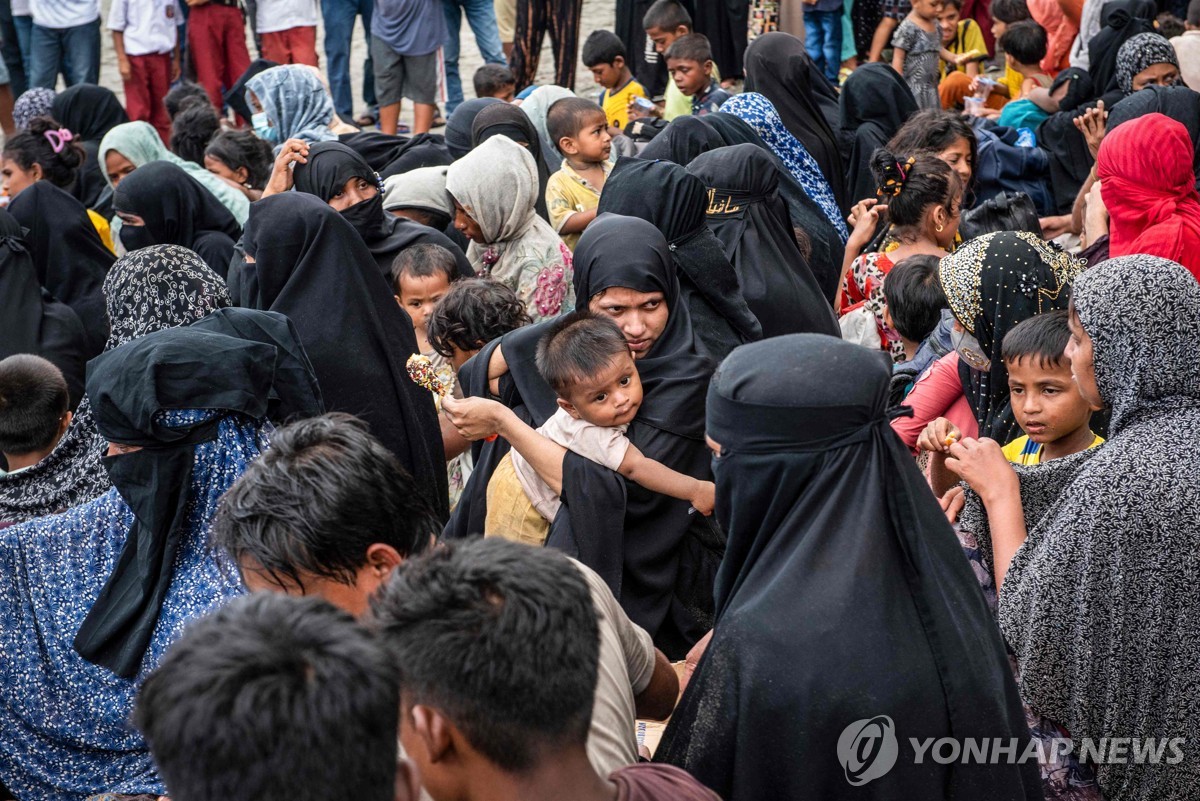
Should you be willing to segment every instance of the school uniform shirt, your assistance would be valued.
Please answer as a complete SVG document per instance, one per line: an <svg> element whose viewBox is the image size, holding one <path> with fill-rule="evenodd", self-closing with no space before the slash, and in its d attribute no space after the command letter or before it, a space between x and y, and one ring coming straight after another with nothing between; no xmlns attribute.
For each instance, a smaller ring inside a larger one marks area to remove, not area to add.
<svg viewBox="0 0 1200 801"><path fill-rule="evenodd" d="M31 0L30 9L33 24L49 29L64 29L88 24L100 18L100 0Z"/></svg>
<svg viewBox="0 0 1200 801"><path fill-rule="evenodd" d="M547 183L545 198L549 217L549 223L562 238L566 245L573 250L582 233L562 234L561 230L570 216L578 212L584 212L597 208L601 191L594 187L574 170L564 158L558 171L551 175ZM607 178L613 166L611 161L605 161L602 166Z"/></svg>
<svg viewBox="0 0 1200 801"><path fill-rule="evenodd" d="M1170 42L1176 52L1179 63L1180 71L1185 84L1190 87L1200 86L1200 31L1186 31L1180 36L1171 38Z"/></svg>
<svg viewBox="0 0 1200 801"><path fill-rule="evenodd" d="M124 32L124 50L129 57L173 52L178 42L178 29L185 21L178 0L113 0L108 17L108 30Z"/></svg>
<svg viewBox="0 0 1200 801"><path fill-rule="evenodd" d="M623 129L628 121L627 114L627 107L630 100L634 97L648 97L644 87L632 78L625 86L615 92L602 91L598 102L603 108L610 125L619 129Z"/></svg>
<svg viewBox="0 0 1200 801"><path fill-rule="evenodd" d="M704 92L694 95L691 99L691 115L696 116L703 116L718 110L723 103L731 97L730 93L720 87L719 83L713 78Z"/></svg>
<svg viewBox="0 0 1200 801"><path fill-rule="evenodd" d="M1022 435L1002 448L1005 457L1010 463L1022 465L1037 465L1041 464L1043 450L1043 445L1030 440L1027 435ZM1104 443L1104 439L1093 433L1093 440L1087 449L1091 450Z"/></svg>
<svg viewBox="0 0 1200 801"><path fill-rule="evenodd" d="M256 19L257 24L256 29L259 34L278 32L300 27L315 27L319 19L317 0L257 0Z"/></svg>

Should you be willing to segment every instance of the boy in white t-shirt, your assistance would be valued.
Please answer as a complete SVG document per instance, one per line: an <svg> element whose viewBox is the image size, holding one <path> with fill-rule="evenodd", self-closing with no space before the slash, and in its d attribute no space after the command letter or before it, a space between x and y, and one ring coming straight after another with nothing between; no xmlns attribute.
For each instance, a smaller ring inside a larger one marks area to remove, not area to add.
<svg viewBox="0 0 1200 801"><path fill-rule="evenodd" d="M165 144L169 142L171 121L163 101L172 84L180 75L180 40L178 29L185 22L178 0L113 0L108 19L119 69L124 85L126 111L131 121L145 121L154 126Z"/></svg>
<svg viewBox="0 0 1200 801"><path fill-rule="evenodd" d="M542 546L561 504L563 448L606 467L649 490L691 502L697 511L710 516L714 503L714 484L681 474L644 455L626 436L626 429L638 413L643 397L638 371L623 333L610 318L579 310L555 321L538 343L536 362L539 372L557 393L559 410L535 431L496 401L474 398L442 402L447 410L481 404L497 406L482 412L500 420L499 432L514 448L498 464L487 487L486 534Z"/></svg>
<svg viewBox="0 0 1200 801"><path fill-rule="evenodd" d="M256 0L256 32L261 38L261 54L263 58L281 64L302 64L318 68L316 48L316 30L319 14L317 0Z"/></svg>

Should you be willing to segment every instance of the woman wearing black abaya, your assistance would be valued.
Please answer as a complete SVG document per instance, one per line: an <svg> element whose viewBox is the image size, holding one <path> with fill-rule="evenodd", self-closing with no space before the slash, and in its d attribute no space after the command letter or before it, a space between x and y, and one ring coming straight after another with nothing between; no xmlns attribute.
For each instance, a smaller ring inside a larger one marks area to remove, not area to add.
<svg viewBox="0 0 1200 801"><path fill-rule="evenodd" d="M337 140L348 146L364 158L368 163L383 179L425 167L448 165L454 161L441 135L425 133L409 136L384 134L377 131L363 131L358 133L340 134Z"/></svg>
<svg viewBox="0 0 1200 801"><path fill-rule="evenodd" d="M713 60L725 78L736 78L749 73L743 62L747 54L749 11L749 3L737 0L696 0L693 18L695 31L706 36L710 42Z"/></svg>
<svg viewBox="0 0 1200 801"><path fill-rule="evenodd" d="M445 520L448 502L447 476L440 430L430 393L409 380L405 365L408 356L418 352L412 323L395 301L392 290L352 226L330 206L305 193L284 193L254 202L243 239L248 260L234 299L237 305L281 312L294 322L317 375L328 409L359 415L413 477L420 490Z"/></svg>
<svg viewBox="0 0 1200 801"><path fill-rule="evenodd" d="M16 354L27 353L38 355L50 361L62 371L68 386L71 408L75 409L83 395L87 346L86 332L74 311L56 299L40 284L34 264L23 240L21 227L7 211L0 211L0 360Z"/></svg>
<svg viewBox="0 0 1200 801"><path fill-rule="evenodd" d="M688 115L674 119L646 145L639 155L646 160L668 160L685 167L694 158L704 152L720 147L725 144L720 137L702 118Z"/></svg>
<svg viewBox="0 0 1200 801"><path fill-rule="evenodd" d="M887 357L830 337L797 335L747 345L734 352L716 373L708 391L707 433L715 452L716 516L730 538L715 588L717 619L713 636L668 727L655 759L684 768L728 801L754 801L767 798L872 799L1041 799L1037 764L918 764L911 742L943 737L1016 739L1019 754L1030 739L1002 640L953 532L907 451L889 429L886 409L891 370ZM899 748L894 760L870 759L872 731Z"/></svg>
<svg viewBox="0 0 1200 801"><path fill-rule="evenodd" d="M176 165L163 160L147 164L130 174L115 190L113 208L123 222L119 236L127 252L158 244L173 244L187 248L198 254L213 271L224 278L233 255L236 241L241 237L242 230L232 215L209 191Z"/></svg>
<svg viewBox="0 0 1200 801"><path fill-rule="evenodd" d="M1118 88L1117 74L1117 56L1123 43L1140 34L1155 32L1154 24L1158 6L1151 0L1110 0L1103 5L1102 16L1102 28L1088 43L1089 57L1088 70L1097 98Z"/></svg>
<svg viewBox="0 0 1200 801"><path fill-rule="evenodd" d="M98 150L104 135L115 126L129 122L126 112L114 93L105 87L89 84L77 84L58 94L53 101L51 116L72 133L75 140L81 142L87 156L72 193L86 207L106 217L110 217L112 192L104 176L104 166L98 162Z"/></svg>
<svg viewBox="0 0 1200 801"><path fill-rule="evenodd" d="M812 271L800 251L783 202L778 195L778 169L759 148L746 144L718 149L694 159L688 170L710 190L707 212L709 226L724 246L726 255L736 271L747 303L761 324L764 337L806 332L839 335L839 329L831 306L825 299Z"/></svg>
<svg viewBox="0 0 1200 801"><path fill-rule="evenodd" d="M538 171L538 188L535 207L537 214L549 223L549 218L545 200L546 187L550 173L542 153L540 137L530 118L518 107L507 103L487 105L475 116L472 127L472 149L491 137L502 135L527 148L533 157Z"/></svg>
<svg viewBox="0 0 1200 801"><path fill-rule="evenodd" d="M1194 147L1193 169L1197 176L1197 186L1200 187L1200 93L1181 85L1167 87L1151 85L1127 97L1112 108L1108 116L1106 126L1109 131L1123 123L1153 113L1161 113L1183 124L1187 130Z"/></svg>
<svg viewBox="0 0 1200 801"><path fill-rule="evenodd" d="M498 98L489 97L470 99L460 104L450 116L446 123L445 142L452 158L456 160L467 154L472 148L472 133L475 117L487 106L505 102Z"/></svg>
<svg viewBox="0 0 1200 801"><path fill-rule="evenodd" d="M747 305L736 273L725 254L723 246L707 225L705 211L708 206L707 190L703 183L678 165L661 161L649 162L638 159L621 158L607 180L597 210L599 214L611 212L639 218L651 223L667 238L680 286L680 293L688 309L698 341L716 364L736 346L762 338L762 327Z"/></svg>
<svg viewBox="0 0 1200 801"><path fill-rule="evenodd" d="M815 65L798 38L782 32L772 32L755 39L747 49L744 91L760 93L768 99L778 112L785 126L805 147L819 165L844 212L850 207L842 178L845 174L844 159L836 132L841 128L837 93Z"/></svg>
<svg viewBox="0 0 1200 801"><path fill-rule="evenodd" d="M848 146L846 178L847 191L852 202L876 197L876 182L870 170L870 161L876 149L884 147L910 117L919 110L906 81L893 69L882 63L866 63L855 70L845 82L840 98L840 131Z"/></svg>
<svg viewBox="0 0 1200 801"><path fill-rule="evenodd" d="M296 190L316 197L337 209L359 234L373 256L382 274L391 277L393 260L399 252L414 244L435 244L446 248L455 256L460 276L474 276L474 271L460 248L441 232L411 220L387 213L383 209L383 193L379 177L363 158L346 145L336 142L322 142L308 146L307 163L296 165L293 175Z"/></svg>
<svg viewBox="0 0 1200 801"><path fill-rule="evenodd" d="M83 324L88 338L87 359L99 353L108 337L109 330L102 287L106 274L116 259L102 242L83 205L71 195L46 181L37 181L12 200L8 209L17 222L27 230L25 238L37 269L39 281L50 293L73 309Z"/></svg>

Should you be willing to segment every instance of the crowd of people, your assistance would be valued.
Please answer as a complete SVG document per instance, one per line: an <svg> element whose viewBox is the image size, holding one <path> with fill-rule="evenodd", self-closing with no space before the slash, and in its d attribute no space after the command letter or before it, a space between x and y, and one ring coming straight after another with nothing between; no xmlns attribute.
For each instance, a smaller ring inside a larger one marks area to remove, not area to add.
<svg viewBox="0 0 1200 801"><path fill-rule="evenodd" d="M1200 469L1200 103L1200 0L1183 9L1141 0L854 0L618 3L615 30L583 31L580 0L323 0L114 1L107 15L125 97L98 85L100 12L94 0L34 1L1 14L0 128L0 800L257 801L351 797L373 801L901 799L1187 801L1200 796L1198 505L1189 490ZM360 114L355 114L348 58L358 15L369 40ZM458 67L463 13L485 60L465 91ZM554 84L534 84L544 33L554 41ZM577 58L601 89L574 93Z"/></svg>

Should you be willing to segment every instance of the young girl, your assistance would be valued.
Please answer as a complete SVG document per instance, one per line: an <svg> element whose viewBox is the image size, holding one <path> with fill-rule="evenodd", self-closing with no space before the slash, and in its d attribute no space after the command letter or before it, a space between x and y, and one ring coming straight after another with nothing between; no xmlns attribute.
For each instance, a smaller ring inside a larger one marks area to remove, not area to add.
<svg viewBox="0 0 1200 801"><path fill-rule="evenodd" d="M898 27L892 40L894 50L892 62L893 68L904 77L921 109L940 109L941 105L937 90L940 68L939 59L956 66L969 60L970 53L953 54L943 46L939 20L943 7L942 0L914 0L912 10Z"/></svg>
<svg viewBox="0 0 1200 801"><path fill-rule="evenodd" d="M922 154L903 161L887 149L878 149L871 162L892 227L890 235L896 244L885 252L859 253L875 234L879 212L878 207L870 207L859 216L846 248L842 287L838 308L844 337L871 347L883 347L898 361L903 360L903 349L899 335L884 322L885 302L882 289L885 277L895 263L913 255L945 256L955 239L959 225L963 187L962 180L950 166L934 155Z"/></svg>

